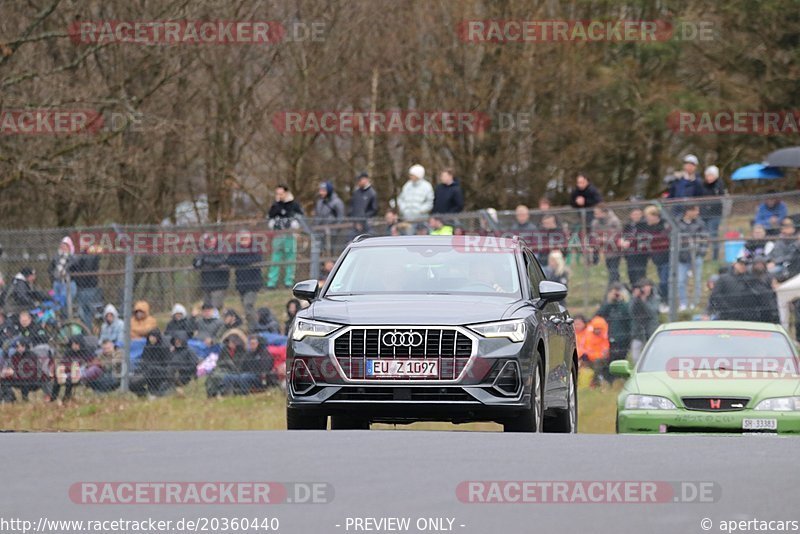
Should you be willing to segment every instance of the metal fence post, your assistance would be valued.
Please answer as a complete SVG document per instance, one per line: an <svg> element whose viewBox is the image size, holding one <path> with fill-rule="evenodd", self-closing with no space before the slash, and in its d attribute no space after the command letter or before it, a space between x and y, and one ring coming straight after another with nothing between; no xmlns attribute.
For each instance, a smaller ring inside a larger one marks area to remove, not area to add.
<svg viewBox="0 0 800 534"><path fill-rule="evenodd" d="M581 226L580 230L581 242L581 251L583 262L583 283L584 287L583 292L583 306L586 310L589 305L589 289L591 284L590 275L590 270L593 260L594 251L587 246L589 233L587 226L587 216L586 209L580 209Z"/></svg>
<svg viewBox="0 0 800 534"><path fill-rule="evenodd" d="M674 223L671 224L670 239L669 270L669 288L668 292L669 306L669 322L677 321L678 307L678 267L681 242L681 236L679 228ZM696 276L701 276L701 273L697 273Z"/></svg>
<svg viewBox="0 0 800 534"><path fill-rule="evenodd" d="M127 252L125 259L124 279L123 314L125 318L124 325L124 341L121 382L121 391L124 393L129 392L131 364L131 322L133 309L134 263L134 256L132 252Z"/></svg>
<svg viewBox="0 0 800 534"><path fill-rule="evenodd" d="M73 316L73 305L72 282L71 277L69 273L66 273L66 301L67 315L67 319L72 320ZM91 327L91 325L87 325L85 326Z"/></svg>
<svg viewBox="0 0 800 534"><path fill-rule="evenodd" d="M303 217L297 217L302 231L308 234L310 242L309 273L310 278L315 279L319 279L320 273L320 267L321 249L320 236L313 231L307 220Z"/></svg>
<svg viewBox="0 0 800 534"><path fill-rule="evenodd" d="M310 277L313 279L319 279L320 273L320 245L319 236L316 234L309 228L310 246Z"/></svg>

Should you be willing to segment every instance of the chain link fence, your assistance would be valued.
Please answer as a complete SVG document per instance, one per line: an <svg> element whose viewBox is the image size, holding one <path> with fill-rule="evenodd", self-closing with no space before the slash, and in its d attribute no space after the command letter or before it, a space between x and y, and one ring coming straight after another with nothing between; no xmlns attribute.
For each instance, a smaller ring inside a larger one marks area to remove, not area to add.
<svg viewBox="0 0 800 534"><path fill-rule="evenodd" d="M588 331L603 341L587 347L587 359L605 361L630 355L636 358L648 336L661 322L710 318L779 322L788 328L797 324L795 303L800 297L800 232L800 192L778 194L609 203L594 208L496 211L492 209L400 222L390 214L383 218L324 221L300 219L288 230L273 230L265 219L196 226L114 226L98 228L0 231L0 271L5 277L0 341L2 348L0 394L5 401L41 388L48 396L71 395L72 386L81 383L98 391L129 390L141 395L160 395L205 375L208 395L242 393L279 385L284 376L285 335L292 313L301 303L291 302L288 290L294 282L310 278L323 280L345 246L357 235L466 234L522 237L537 255L549 278L569 285L568 305L580 334Z"/></svg>

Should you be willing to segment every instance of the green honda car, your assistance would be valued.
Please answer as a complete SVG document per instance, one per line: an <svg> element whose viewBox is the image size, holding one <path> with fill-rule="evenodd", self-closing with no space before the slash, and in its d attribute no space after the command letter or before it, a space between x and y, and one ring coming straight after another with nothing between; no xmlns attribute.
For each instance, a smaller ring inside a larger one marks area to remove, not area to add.
<svg viewBox="0 0 800 534"><path fill-rule="evenodd" d="M761 432L787 434L800 434L800 382L798 355L793 342L781 326L765 323L729 321L699 321L666 324L658 328L646 345L635 367L625 360L611 362L610 373L627 379L618 399L617 433L740 433Z"/></svg>

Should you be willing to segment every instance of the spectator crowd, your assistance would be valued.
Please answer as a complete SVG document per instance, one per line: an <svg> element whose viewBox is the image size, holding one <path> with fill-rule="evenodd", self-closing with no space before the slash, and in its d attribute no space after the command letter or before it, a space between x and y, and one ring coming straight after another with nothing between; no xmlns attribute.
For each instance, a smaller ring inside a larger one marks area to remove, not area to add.
<svg viewBox="0 0 800 534"><path fill-rule="evenodd" d="M205 252L194 257L192 264L197 273L202 302L190 310L176 302L167 321L158 321L146 301L136 302L127 320L105 299L99 283L100 251L87 247L78 251L70 237L63 237L49 264L50 291L39 289L36 270L25 266L6 284L0 281L0 401L12 401L40 388L49 400L69 400L78 385L102 394L118 389L123 371L124 320L130 321L131 349L130 390L140 396L159 396L180 391L193 380L203 376L208 397L248 393L282 385L287 331L302 303L294 298L287 303L284 325L269 308L257 305L260 292L294 285L297 259L297 230L305 213L286 184L277 186L268 215L268 227L275 232L267 262L247 230L238 231L236 252L218 254L215 234L202 236ZM663 198L674 202L649 203L638 200L616 213L586 174L577 172L568 202L580 219L569 221L547 196L540 199L536 211L520 203L508 222L501 221L493 210L486 210L491 220L481 231L523 236L538 258L548 279L568 285L575 259L588 266L603 265L607 274L604 300L594 314L576 314L574 323L581 366L590 373L593 386L610 381L609 362L630 357L636 359L668 309L671 253L677 261L676 294L679 311L701 318L779 322L775 290L782 281L800 274L800 235L796 230L799 220L777 196L769 194L752 215L750 234L732 262L719 264L724 190L719 168L710 164L700 176L698 158L690 154L682 158L682 169L666 177ZM391 235L453 235L463 232L458 218L465 208L465 194L453 168L441 168L434 187L421 164L410 165L407 179L378 224L380 200L367 172L357 174L348 203L337 193L332 181L319 182L310 222L329 231L332 255L360 233ZM72 316L72 310L87 329L66 338L47 326ZM230 286L238 295L239 309L225 305ZM323 280L334 267L329 259L322 264ZM717 272L705 277L712 261ZM673 243L673 230L680 238Z"/></svg>

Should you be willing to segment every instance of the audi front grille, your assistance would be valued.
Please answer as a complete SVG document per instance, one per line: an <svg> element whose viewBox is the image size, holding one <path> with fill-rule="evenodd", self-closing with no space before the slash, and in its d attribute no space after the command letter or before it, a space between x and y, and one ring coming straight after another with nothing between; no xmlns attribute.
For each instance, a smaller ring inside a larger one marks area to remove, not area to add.
<svg viewBox="0 0 800 534"><path fill-rule="evenodd" d="M438 361L438 376L413 378L414 381L449 380L456 380L466 367L473 352L473 339L457 328L429 328L355 327L341 333L334 340L334 355L346 378L352 380L375 379L365 377L366 359L432 359ZM396 378L380 378L381 381L399 380Z"/></svg>

